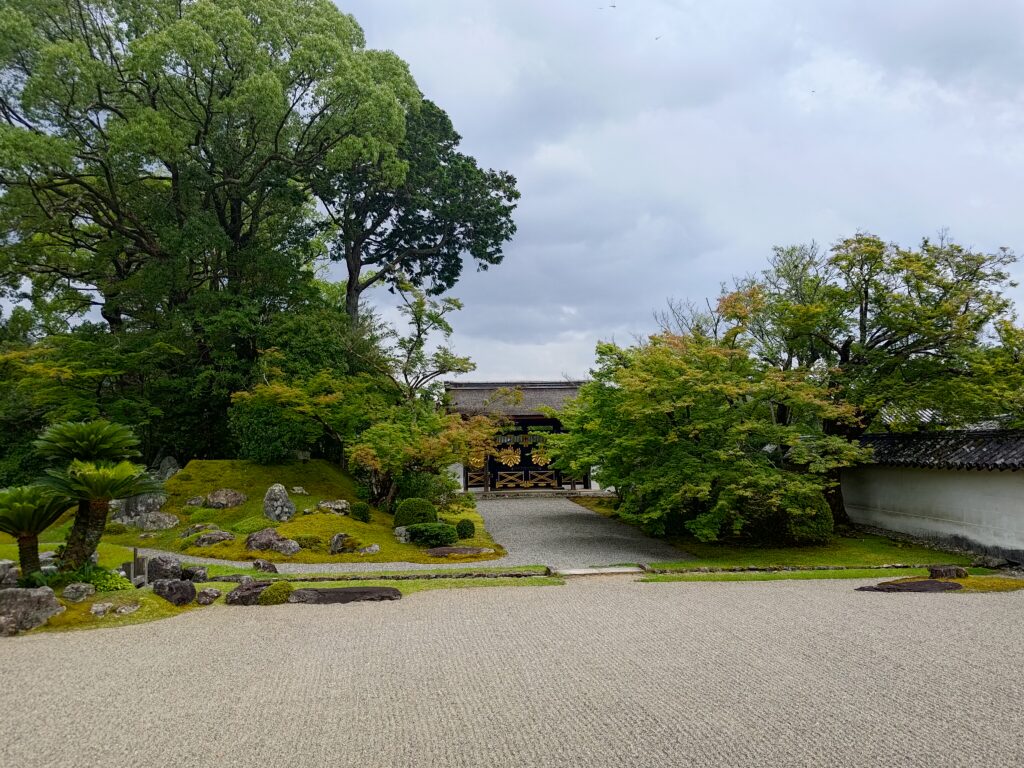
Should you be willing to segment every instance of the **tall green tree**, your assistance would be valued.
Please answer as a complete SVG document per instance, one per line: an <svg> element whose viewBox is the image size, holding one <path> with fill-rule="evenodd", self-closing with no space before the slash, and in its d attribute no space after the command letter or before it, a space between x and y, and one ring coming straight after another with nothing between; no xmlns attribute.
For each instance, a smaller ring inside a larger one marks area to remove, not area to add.
<svg viewBox="0 0 1024 768"><path fill-rule="evenodd" d="M383 156L362 162L338 172L331 168L312 187L333 225L329 246L331 258L345 264L347 274L346 309L353 319L357 318L361 294L375 285L398 286L405 281L439 295L452 287L460 276L466 253L483 269L503 261L503 245L516 233L512 213L520 196L510 172L481 169L473 158L457 150L461 140L446 112L425 98L406 113L406 130L396 157Z"/></svg>

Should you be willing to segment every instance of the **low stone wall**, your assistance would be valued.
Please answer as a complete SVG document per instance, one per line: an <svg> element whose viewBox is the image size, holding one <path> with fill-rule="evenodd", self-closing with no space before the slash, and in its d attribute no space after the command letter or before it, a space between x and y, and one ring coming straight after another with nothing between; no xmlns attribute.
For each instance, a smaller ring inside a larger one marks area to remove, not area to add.
<svg viewBox="0 0 1024 768"><path fill-rule="evenodd" d="M863 466L843 471L842 479L843 498L847 513L853 522L905 533L940 543L1003 557L1016 562L1024 562L1024 472L1006 471L948 470L874 466Z"/></svg>

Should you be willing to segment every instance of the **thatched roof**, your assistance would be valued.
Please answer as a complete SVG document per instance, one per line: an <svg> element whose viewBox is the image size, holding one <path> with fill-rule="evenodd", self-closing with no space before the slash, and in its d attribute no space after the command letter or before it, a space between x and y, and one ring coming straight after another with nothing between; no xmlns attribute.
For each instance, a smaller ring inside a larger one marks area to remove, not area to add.
<svg viewBox="0 0 1024 768"><path fill-rule="evenodd" d="M510 416L543 416L545 408L561 409L567 401L577 395L583 381L531 381L525 382L505 381L501 382L446 382L445 387L451 410L468 415L483 414Z"/></svg>

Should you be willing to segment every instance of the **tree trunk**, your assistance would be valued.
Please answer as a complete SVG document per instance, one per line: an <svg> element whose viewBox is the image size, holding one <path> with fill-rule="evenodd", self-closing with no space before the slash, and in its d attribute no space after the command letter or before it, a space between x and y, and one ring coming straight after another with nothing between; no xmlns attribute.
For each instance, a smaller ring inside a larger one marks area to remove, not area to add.
<svg viewBox="0 0 1024 768"><path fill-rule="evenodd" d="M18 537L19 562L23 579L30 574L41 571L41 567L38 548L38 536L34 534L29 534Z"/></svg>
<svg viewBox="0 0 1024 768"><path fill-rule="evenodd" d="M358 320L360 292L359 285L359 270L354 273L349 269L349 278L346 287L346 312L351 322L353 327Z"/></svg>
<svg viewBox="0 0 1024 768"><path fill-rule="evenodd" d="M109 508L109 500L80 501L72 529L68 537L61 560L61 570L66 572L75 571L90 561L92 556L96 551L106 523L106 519Z"/></svg>

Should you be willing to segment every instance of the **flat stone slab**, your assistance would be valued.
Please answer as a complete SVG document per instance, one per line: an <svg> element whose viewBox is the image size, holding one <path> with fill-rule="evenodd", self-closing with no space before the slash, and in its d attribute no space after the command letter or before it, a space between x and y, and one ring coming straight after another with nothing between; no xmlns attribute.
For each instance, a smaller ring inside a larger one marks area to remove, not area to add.
<svg viewBox="0 0 1024 768"><path fill-rule="evenodd" d="M927 579L923 580L899 582L883 582L878 585L859 587L857 591L886 592L900 592L929 593L961 590L963 585L953 582Z"/></svg>
<svg viewBox="0 0 1024 768"><path fill-rule="evenodd" d="M427 554L433 557L463 556L472 555L490 554L496 551L492 548L478 547L443 546L428 549Z"/></svg>
<svg viewBox="0 0 1024 768"><path fill-rule="evenodd" d="M398 589L391 587L338 587L334 588L302 588L294 590L287 600L291 603L322 604L337 604L366 601L374 601L397 600L401 599L401 593Z"/></svg>
<svg viewBox="0 0 1024 768"><path fill-rule="evenodd" d="M636 566L611 566L607 567L570 568L560 569L556 569L552 572L558 576L578 576L601 575L640 574L645 573L644 569Z"/></svg>

